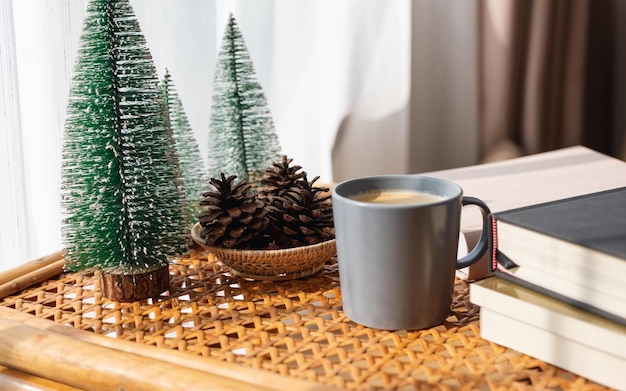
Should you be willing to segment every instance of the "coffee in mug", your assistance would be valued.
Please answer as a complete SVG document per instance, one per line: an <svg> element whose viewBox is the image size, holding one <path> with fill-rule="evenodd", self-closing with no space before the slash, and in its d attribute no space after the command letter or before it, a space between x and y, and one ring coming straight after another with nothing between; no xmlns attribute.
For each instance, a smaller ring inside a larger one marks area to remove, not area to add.
<svg viewBox="0 0 626 391"><path fill-rule="evenodd" d="M357 194L351 197L353 199L358 201L382 204L417 204L437 202L442 200L444 198L431 194L412 190L398 189L384 189L380 190L373 190Z"/></svg>
<svg viewBox="0 0 626 391"><path fill-rule="evenodd" d="M430 177L410 175L384 175L348 180L333 187L332 198L338 263L343 310L350 319L365 326L389 330L430 328L443 322L450 315L456 269L469 266L480 259L487 251L490 226L488 222L489 207L479 199L464 196L461 187L450 181ZM462 206L471 204L478 206L483 214L483 227L481 237L476 247L461 259L457 257Z"/></svg>

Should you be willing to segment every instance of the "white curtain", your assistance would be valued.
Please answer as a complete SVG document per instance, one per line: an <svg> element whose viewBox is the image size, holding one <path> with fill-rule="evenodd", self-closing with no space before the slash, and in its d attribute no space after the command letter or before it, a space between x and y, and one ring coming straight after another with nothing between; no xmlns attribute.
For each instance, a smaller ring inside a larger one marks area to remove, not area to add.
<svg viewBox="0 0 626 391"><path fill-rule="evenodd" d="M71 70L82 22L83 3L73 1L11 1L3 0L0 4L0 79L2 83L0 97L0 107L2 111L0 143L0 197L2 216L0 220L0 269L11 267L30 259L48 254L60 249L60 199L59 195L61 138Z"/></svg>
<svg viewBox="0 0 626 391"><path fill-rule="evenodd" d="M204 156L207 152L214 66L229 11L233 13L242 32L273 115L282 149L310 174L328 183L359 175L424 171L447 166L473 163L476 147L464 140L475 136L475 119L469 112L476 102L472 86L462 82L471 72L472 57L463 59L465 66L449 65L473 46L473 2L446 0L441 6L437 0L221 0L131 0L160 76L169 69ZM0 138L0 214L0 270L61 249L59 194L61 140L69 86L86 0L3 0L0 4L0 99L2 134ZM412 96L431 105L419 120L412 118ZM431 150L430 145L440 146L453 137L463 141L463 147L451 147L446 154ZM463 108L447 107L447 98L464 102ZM428 88L416 91L415 78L426 81ZM424 154L437 155L433 162L415 158ZM416 145L414 132L420 133L419 139L436 141ZM462 117L452 121L437 120L456 113ZM438 60L449 64L432 72ZM446 81L444 90L437 87L437 80ZM419 63L418 74L410 66Z"/></svg>
<svg viewBox="0 0 626 391"><path fill-rule="evenodd" d="M260 82L263 87L271 109L283 151L290 156L312 176L319 174L326 183L334 180L331 154L337 130L348 115L373 119L382 118L406 106L409 98L410 81L410 0L323 0L227 1L209 2L203 1L131 0L159 72L167 67L171 73L198 139L200 147L206 150L215 60L229 11L234 14L246 42ZM400 131L406 135L406 122Z"/></svg>

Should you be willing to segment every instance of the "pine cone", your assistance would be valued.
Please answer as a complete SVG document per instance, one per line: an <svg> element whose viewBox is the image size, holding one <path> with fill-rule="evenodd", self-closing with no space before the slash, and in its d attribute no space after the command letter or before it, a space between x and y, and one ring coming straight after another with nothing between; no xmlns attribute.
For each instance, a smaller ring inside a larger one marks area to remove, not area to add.
<svg viewBox="0 0 626 391"><path fill-rule="evenodd" d="M293 186L274 196L267 208L272 229L271 234L279 248L286 248L319 243L334 238L334 225L330 195L326 195L328 188L313 187L314 182L320 178L316 176L310 183L307 179L305 172L303 178L294 182Z"/></svg>
<svg viewBox="0 0 626 391"><path fill-rule="evenodd" d="M297 186L296 183L306 176L306 172L299 172L302 167L298 165L290 165L293 159L283 155L281 161L272 163L272 166L267 168L261 182L263 187L260 193L261 197L268 198L270 199L283 193L284 191L289 190Z"/></svg>
<svg viewBox="0 0 626 391"><path fill-rule="evenodd" d="M268 224L269 220L266 214L265 204L256 198L256 192L249 190L251 186L243 180L237 184L234 183L236 176L225 177L222 172L221 181L212 177L210 183L215 187L216 191L210 191L202 194L204 198L200 201L200 205L206 206L206 210L199 214L199 222L203 228L200 234L205 240L207 245L219 247L240 248L262 248L267 246L269 240L263 233Z"/></svg>

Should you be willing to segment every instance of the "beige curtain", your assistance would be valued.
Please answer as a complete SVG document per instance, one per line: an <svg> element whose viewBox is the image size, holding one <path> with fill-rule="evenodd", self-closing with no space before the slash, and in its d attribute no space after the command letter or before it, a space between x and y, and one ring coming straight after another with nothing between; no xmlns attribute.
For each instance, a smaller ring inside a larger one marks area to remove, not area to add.
<svg viewBox="0 0 626 391"><path fill-rule="evenodd" d="M605 153L618 156L624 153L622 132L614 126L614 92L613 88L615 47L613 10L617 6L613 0L479 0L479 31L480 125L482 132L482 156L485 161L539 152L579 144L585 145Z"/></svg>

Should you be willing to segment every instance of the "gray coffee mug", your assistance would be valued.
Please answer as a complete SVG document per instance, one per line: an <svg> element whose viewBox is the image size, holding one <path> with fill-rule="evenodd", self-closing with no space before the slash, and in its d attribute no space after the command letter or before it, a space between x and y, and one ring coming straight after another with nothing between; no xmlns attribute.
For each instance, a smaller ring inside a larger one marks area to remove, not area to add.
<svg viewBox="0 0 626 391"><path fill-rule="evenodd" d="M442 323L450 313L454 286L455 270L473 264L485 254L488 246L489 225L488 221L489 209L484 202L476 198L464 197L461 186L446 180L414 175L384 175L352 179L339 184L332 190L332 197L340 282L344 311L349 318L358 323L373 328L391 330L428 328ZM462 205L476 204L481 210L483 217L483 227L480 241L465 258L457 259ZM392 190L412 190L434 195L441 198L425 203L393 205L354 200L359 195L369 191Z"/></svg>

